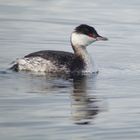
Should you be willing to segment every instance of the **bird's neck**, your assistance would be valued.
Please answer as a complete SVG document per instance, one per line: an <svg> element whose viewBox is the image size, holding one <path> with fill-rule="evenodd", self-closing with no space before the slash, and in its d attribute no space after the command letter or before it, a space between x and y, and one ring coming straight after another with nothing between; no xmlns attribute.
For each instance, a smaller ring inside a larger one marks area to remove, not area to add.
<svg viewBox="0 0 140 140"><path fill-rule="evenodd" d="M72 45L74 52L75 56L79 58L79 56L85 65L84 70L84 71L89 72L91 72L93 67L92 59L91 58L85 46L74 46Z"/></svg>
<svg viewBox="0 0 140 140"><path fill-rule="evenodd" d="M75 55L83 59L84 59L90 55L88 53L86 47L82 46L74 46L72 45L74 52Z"/></svg>

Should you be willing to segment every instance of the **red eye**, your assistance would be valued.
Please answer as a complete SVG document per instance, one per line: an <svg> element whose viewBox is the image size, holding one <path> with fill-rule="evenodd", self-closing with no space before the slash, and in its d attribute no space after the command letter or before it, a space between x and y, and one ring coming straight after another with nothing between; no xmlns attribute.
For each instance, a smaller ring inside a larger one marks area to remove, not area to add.
<svg viewBox="0 0 140 140"><path fill-rule="evenodd" d="M94 35L90 33L89 35L88 33L88 36L94 38Z"/></svg>

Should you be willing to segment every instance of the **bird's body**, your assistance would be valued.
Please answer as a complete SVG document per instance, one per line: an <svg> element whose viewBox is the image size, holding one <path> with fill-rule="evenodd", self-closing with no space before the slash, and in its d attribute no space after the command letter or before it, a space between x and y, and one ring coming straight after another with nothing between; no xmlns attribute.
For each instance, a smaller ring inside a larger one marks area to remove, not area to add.
<svg viewBox="0 0 140 140"><path fill-rule="evenodd" d="M36 52L29 54L22 58L18 59L17 60L13 66L10 68L16 71L31 71L36 72L55 73L84 73L88 72L90 73L94 72L93 67L92 59L90 57L86 49L87 46L93 42L99 40L107 40L107 38L99 36L95 29L93 27L83 24L79 26L75 28L75 29L71 36L71 44L74 51L74 53L67 52L61 51L45 50Z"/></svg>

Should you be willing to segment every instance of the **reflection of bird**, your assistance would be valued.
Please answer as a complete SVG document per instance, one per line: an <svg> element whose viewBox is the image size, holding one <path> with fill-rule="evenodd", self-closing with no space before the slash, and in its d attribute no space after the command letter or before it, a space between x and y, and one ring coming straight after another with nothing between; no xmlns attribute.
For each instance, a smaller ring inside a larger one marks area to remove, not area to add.
<svg viewBox="0 0 140 140"><path fill-rule="evenodd" d="M12 67L11 69L15 70L16 71L24 70L25 71L44 72L49 73L59 73L63 72L67 73L72 72L93 72L92 67L92 63L88 53L86 49L86 46L90 45L93 42L100 40L107 40L107 38L100 36L93 27L83 24L77 27L76 27L71 36L71 44L74 51L74 54L72 53L60 51L56 51L46 50L32 53L25 56L24 58L18 59Z"/></svg>
<svg viewBox="0 0 140 140"><path fill-rule="evenodd" d="M72 117L76 124L87 124L91 122L89 121L95 117L95 115L97 115L99 111L99 107L97 105L97 99L95 97L89 96L87 92L87 88L86 83L87 85L87 80L85 76L80 76L80 78L77 78L77 76L74 80L74 87L72 97Z"/></svg>

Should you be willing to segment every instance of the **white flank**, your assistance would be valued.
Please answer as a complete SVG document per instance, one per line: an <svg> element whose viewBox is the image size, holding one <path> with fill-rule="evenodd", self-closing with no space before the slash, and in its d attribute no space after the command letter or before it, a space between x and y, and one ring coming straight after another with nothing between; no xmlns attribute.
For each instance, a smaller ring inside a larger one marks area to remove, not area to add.
<svg viewBox="0 0 140 140"><path fill-rule="evenodd" d="M44 59L40 57L32 57L28 58L22 58L17 60L18 68L20 71L29 71L38 72L42 72L49 73L49 72L51 73L56 72L63 71L65 70L66 72L66 67L64 66L57 66L54 64L49 60Z"/></svg>

